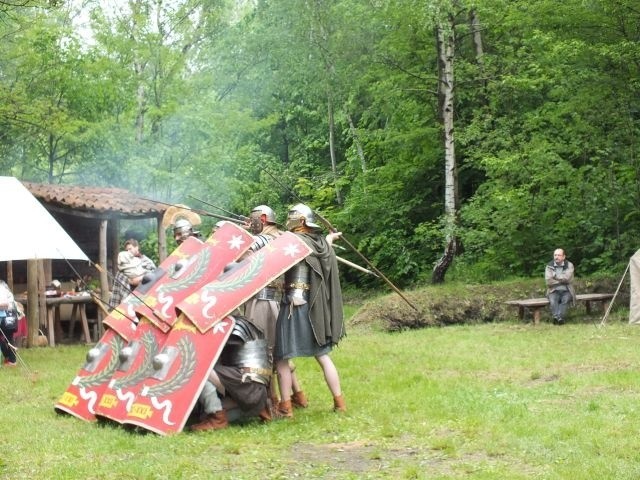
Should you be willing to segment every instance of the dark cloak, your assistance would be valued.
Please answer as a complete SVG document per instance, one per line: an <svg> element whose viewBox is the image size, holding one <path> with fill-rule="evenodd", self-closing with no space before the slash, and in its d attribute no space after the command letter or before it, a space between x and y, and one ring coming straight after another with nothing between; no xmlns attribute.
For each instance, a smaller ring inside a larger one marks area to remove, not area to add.
<svg viewBox="0 0 640 480"><path fill-rule="evenodd" d="M322 234L315 233L297 233L314 251L304 259L311 269L309 307L309 318L318 346L331 345L337 345L339 341L345 334L343 318L343 304L339 276L338 264L335 253Z"/></svg>

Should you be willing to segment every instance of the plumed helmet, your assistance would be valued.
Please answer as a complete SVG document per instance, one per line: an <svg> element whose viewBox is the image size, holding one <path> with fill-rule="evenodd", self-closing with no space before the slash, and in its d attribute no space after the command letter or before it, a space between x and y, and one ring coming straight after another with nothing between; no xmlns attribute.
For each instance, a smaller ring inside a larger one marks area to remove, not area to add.
<svg viewBox="0 0 640 480"><path fill-rule="evenodd" d="M301 203L295 205L289 210L287 220L287 226L297 224L303 219L307 227L319 229L322 227L315 223L315 214L311 208Z"/></svg>
<svg viewBox="0 0 640 480"><path fill-rule="evenodd" d="M276 223L276 215L273 209L269 207L266 205L260 205L252 209L251 213L257 213L260 215L265 214L267 223Z"/></svg>

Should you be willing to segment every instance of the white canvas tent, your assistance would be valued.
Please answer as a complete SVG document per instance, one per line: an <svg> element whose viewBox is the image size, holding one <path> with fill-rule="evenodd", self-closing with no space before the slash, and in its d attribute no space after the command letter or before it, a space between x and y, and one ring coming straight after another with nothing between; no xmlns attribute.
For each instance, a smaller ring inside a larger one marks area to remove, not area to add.
<svg viewBox="0 0 640 480"><path fill-rule="evenodd" d="M3 206L1 219L6 229L4 234L0 236L0 261L42 259L61 259L90 260L61 226L20 181L13 177L0 177L0 189Z"/></svg>
<svg viewBox="0 0 640 480"><path fill-rule="evenodd" d="M630 282L630 297L629 324L640 324L640 250L638 250L631 258L629 262Z"/></svg>
<svg viewBox="0 0 640 480"><path fill-rule="evenodd" d="M89 260L87 256L61 226L20 181L13 177L0 177L0 189L3 205L1 218L6 228L5 234L0 235L0 261L26 260L34 266L38 264L35 260L61 259L72 260ZM40 321L42 298L45 293L38 288L38 269L31 267L27 270L29 322L28 344L32 345L37 334Z"/></svg>

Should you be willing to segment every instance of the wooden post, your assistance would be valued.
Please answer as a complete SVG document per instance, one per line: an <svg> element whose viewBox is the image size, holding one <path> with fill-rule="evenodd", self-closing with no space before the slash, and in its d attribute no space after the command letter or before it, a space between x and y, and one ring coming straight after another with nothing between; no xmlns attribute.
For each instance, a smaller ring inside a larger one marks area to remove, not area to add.
<svg viewBox="0 0 640 480"><path fill-rule="evenodd" d="M111 259L112 270L107 269L108 264L102 265L105 269L105 270L110 271L115 274L117 265L117 260L119 252L121 249L119 234L120 228L120 220L117 218L112 218L109 222L108 240L107 251L107 258Z"/></svg>
<svg viewBox="0 0 640 480"><path fill-rule="evenodd" d="M102 268L100 272L101 298L104 303L107 304L109 300L110 291L109 290L109 280L107 274L107 242L108 220L104 219L100 222L99 245L99 263ZM98 311L98 324L99 336L103 334L102 327L102 316L100 311Z"/></svg>
<svg viewBox="0 0 640 480"><path fill-rule="evenodd" d="M15 294L14 289L13 268L12 262L10 259L6 264L6 278L7 284L10 290Z"/></svg>
<svg viewBox="0 0 640 480"><path fill-rule="evenodd" d="M157 263L162 263L167 257L167 247L166 232L162 225L162 216L156 217L157 225L158 247L158 254L159 262Z"/></svg>
<svg viewBox="0 0 640 480"><path fill-rule="evenodd" d="M39 322L40 314L38 288L38 260L27 260L27 290L28 294L27 299L27 310L29 315L28 322L27 347L31 347L36 345L36 341L39 333Z"/></svg>
<svg viewBox="0 0 640 480"><path fill-rule="evenodd" d="M48 313L46 303L46 285L44 267L42 260L37 260L37 291L36 295L38 300L39 311L38 318L38 326L48 325ZM53 335L54 332L48 331L49 338Z"/></svg>
<svg viewBox="0 0 640 480"><path fill-rule="evenodd" d="M43 259L42 262L43 267L44 277L45 286L50 285L53 279L52 274L52 260L50 259Z"/></svg>

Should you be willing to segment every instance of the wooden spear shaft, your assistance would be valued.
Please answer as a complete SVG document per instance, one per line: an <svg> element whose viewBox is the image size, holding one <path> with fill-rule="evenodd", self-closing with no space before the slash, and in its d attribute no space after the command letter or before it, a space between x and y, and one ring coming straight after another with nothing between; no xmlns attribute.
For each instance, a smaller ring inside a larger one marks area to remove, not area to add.
<svg viewBox="0 0 640 480"><path fill-rule="evenodd" d="M342 263L355 269L368 274L375 276L376 277L380 277L376 273L372 271L354 263L347 260L341 257L336 255L337 260Z"/></svg>
<svg viewBox="0 0 640 480"><path fill-rule="evenodd" d="M380 271L360 252L342 235L340 238L351 248L353 252L357 254L371 269L374 272L388 284L407 304L417 312L420 313L420 311L414 304L410 302L398 287L396 286ZM336 230L329 222L316 212L315 212L318 217L331 231L335 232Z"/></svg>
<svg viewBox="0 0 640 480"><path fill-rule="evenodd" d="M380 271L360 252L341 234L341 238L349 247L354 252L381 278L412 308L417 312L421 314L420 310L407 299L400 289L396 286ZM293 191L284 185L267 169L263 168L264 171L279 185L286 190L301 203L304 203ZM314 210L315 214L322 223L332 232L337 232L337 231L330 222L316 211Z"/></svg>

